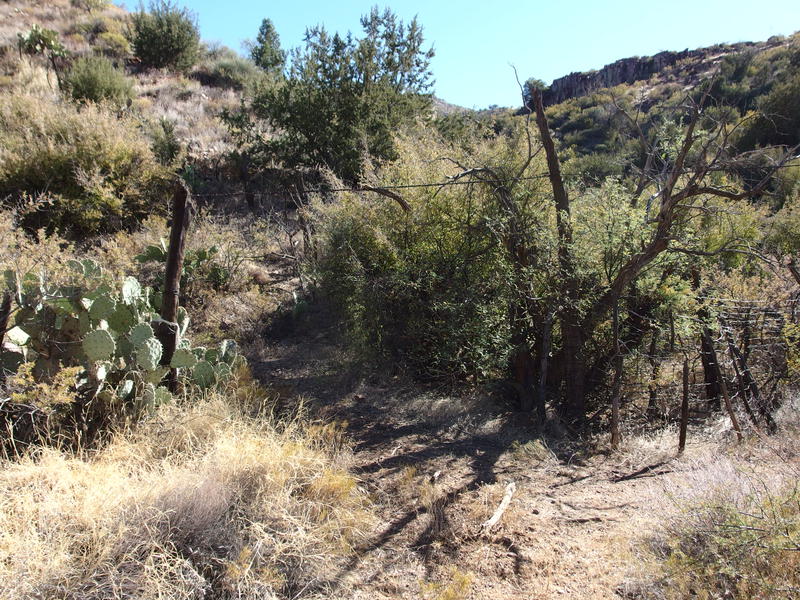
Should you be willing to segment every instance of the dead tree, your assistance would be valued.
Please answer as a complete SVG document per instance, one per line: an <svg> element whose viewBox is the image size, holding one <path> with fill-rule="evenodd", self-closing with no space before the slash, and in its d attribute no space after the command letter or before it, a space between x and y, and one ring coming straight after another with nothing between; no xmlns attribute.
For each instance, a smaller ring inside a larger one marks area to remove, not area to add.
<svg viewBox="0 0 800 600"><path fill-rule="evenodd" d="M571 254L572 236L569 198L562 178L559 160L547 122L540 90L532 89L531 93L536 120L546 157L557 217L561 295L564 300L559 322L563 345L558 355L565 391L565 413L572 421L582 421L585 417L586 344L599 324L605 319L624 290L655 260L667 251L703 255L700 250L675 246L676 234L686 220L699 209L701 198L717 197L733 200L743 200L762 194L777 169L783 167L793 154L789 151L773 161L761 180L751 188L743 189L714 185L712 175L722 171L731 171L745 163L750 164L751 154L733 154L730 137L733 129L721 122L711 131L700 131L700 120L709 97L706 93L697 103L688 97L681 108L689 122L674 158L649 161L652 171L643 175L649 182L641 189L653 188L657 191L650 197L656 213L647 220L653 226L650 238L640 249L629 256L605 289L583 289L578 280ZM584 311L577 311L578 300L592 299Z"/></svg>

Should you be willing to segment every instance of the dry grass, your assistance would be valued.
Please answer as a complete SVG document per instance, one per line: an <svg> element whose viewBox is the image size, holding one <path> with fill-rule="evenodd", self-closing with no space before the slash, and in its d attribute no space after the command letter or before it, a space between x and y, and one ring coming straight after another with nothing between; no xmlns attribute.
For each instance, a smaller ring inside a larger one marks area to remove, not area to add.
<svg viewBox="0 0 800 600"><path fill-rule="evenodd" d="M724 432L725 422L709 427L705 439L695 443L686 455L671 462L672 473L656 481L646 493L645 503L659 516L655 528L641 535L634 572L621 589L627 597L659 599L698 598L791 598L800 593L800 563L796 560L800 545L800 500L797 484L800 479L800 463L797 459L797 407L790 403L776 415L782 431L773 437L753 434L739 445Z"/></svg>
<svg viewBox="0 0 800 600"><path fill-rule="evenodd" d="M31 598L281 598L316 597L333 568L348 555L370 526L371 518L365 496L348 473L346 452L331 453L326 435L305 433L298 421L278 428L269 422L246 419L220 397L207 399L193 408L167 408L139 430L121 435L95 455L77 456L45 449L16 462L4 461L0 467L0 588L8 600Z"/></svg>

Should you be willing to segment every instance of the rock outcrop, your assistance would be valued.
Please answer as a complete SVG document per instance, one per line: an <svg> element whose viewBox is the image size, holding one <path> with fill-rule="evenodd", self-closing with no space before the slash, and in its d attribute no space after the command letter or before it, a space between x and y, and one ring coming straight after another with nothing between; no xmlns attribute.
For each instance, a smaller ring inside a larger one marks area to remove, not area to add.
<svg viewBox="0 0 800 600"><path fill-rule="evenodd" d="M781 39L771 38L768 42L754 43L720 44L712 47L675 52L665 51L649 57L634 57L618 60L596 71L576 72L554 80L550 86L543 94L543 101L545 105L557 104L569 99L589 94L597 90L650 79L654 75L672 71L680 79L698 75L715 65L722 56L748 49L760 50L783 43Z"/></svg>
<svg viewBox="0 0 800 600"><path fill-rule="evenodd" d="M568 99L588 94L596 90L648 79L654 74L674 65L679 61L693 56L702 54L703 50L688 51L678 52L665 51L650 57L635 57L622 59L605 66L601 70L579 73L572 73L566 76L554 80L549 88L543 95L543 100L546 105L556 104Z"/></svg>

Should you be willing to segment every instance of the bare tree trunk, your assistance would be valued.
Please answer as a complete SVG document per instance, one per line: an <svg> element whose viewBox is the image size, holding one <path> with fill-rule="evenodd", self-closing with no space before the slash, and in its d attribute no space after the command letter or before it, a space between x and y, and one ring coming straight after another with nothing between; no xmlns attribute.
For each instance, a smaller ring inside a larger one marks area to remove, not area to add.
<svg viewBox="0 0 800 600"><path fill-rule="evenodd" d="M748 395L750 391L742 375L738 362L738 350L735 346L733 338L722 319L721 324L726 340L731 358L733 368L736 378L742 402L754 428L758 430L759 428L756 417L752 410L748 399Z"/></svg>
<svg viewBox="0 0 800 600"><path fill-rule="evenodd" d="M703 336L707 339L707 343L713 352L713 363L720 389L723 398L726 411L730 418L733 428L736 432L738 441L743 441L742 431L732 405L726 382L722 373L720 364L713 349L713 342L706 330Z"/></svg>
<svg viewBox="0 0 800 600"><path fill-rule="evenodd" d="M579 294L571 248L573 238L570 217L570 202L560 170L560 164L544 111L540 90L532 90L536 121L545 153L556 212L556 221L558 236L558 256L563 286L564 307L560 319L562 339L563 377L565 392L565 414L571 422L582 423L586 415L585 381L588 370L585 355L585 343L586 335L578 305Z"/></svg>
<svg viewBox="0 0 800 600"><path fill-rule="evenodd" d="M12 300L12 292L8 290L3 293L2 303L0 303L0 346L1 346L8 328L8 322L11 314ZM4 368L0 368L0 382L4 381L6 373Z"/></svg>
<svg viewBox="0 0 800 600"><path fill-rule="evenodd" d="M547 377L548 379L549 359L551 351L553 319L553 314L549 309L544 319L541 337L540 361L537 406L537 415L541 423L546 422Z"/></svg>
<svg viewBox="0 0 800 600"><path fill-rule="evenodd" d="M757 384L751 372L744 356L736 346L730 332L727 328L725 322L721 319L721 324L724 330L734 368L742 390L742 397L745 408L754 426L758 429L757 420L748 401L748 394L754 402L761 416L763 417L769 431L773 433L777 430L777 426L768 408L763 401Z"/></svg>

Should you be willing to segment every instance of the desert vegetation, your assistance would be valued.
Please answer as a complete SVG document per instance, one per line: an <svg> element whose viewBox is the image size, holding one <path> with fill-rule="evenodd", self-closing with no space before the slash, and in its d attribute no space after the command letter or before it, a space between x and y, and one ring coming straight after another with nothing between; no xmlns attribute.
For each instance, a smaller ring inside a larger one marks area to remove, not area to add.
<svg viewBox="0 0 800 600"><path fill-rule="evenodd" d="M800 211L799 36L687 52L648 78L578 93L557 104L535 75L520 86L520 107L469 112L433 98L432 48L420 23L376 7L363 16L354 35L310 24L303 47L284 49L269 14L253 26L245 54L200 40L196 15L178 3L158 0L130 12L104 1L12 2L0 6L0 332L0 596L11 598L709 598L793 598L800 592L800 514L797 479Z"/></svg>

